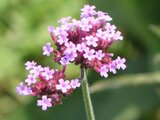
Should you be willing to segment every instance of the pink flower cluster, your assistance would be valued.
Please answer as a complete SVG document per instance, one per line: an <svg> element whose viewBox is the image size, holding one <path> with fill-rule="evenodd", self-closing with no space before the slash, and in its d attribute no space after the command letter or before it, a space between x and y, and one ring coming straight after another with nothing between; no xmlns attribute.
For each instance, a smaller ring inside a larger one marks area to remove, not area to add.
<svg viewBox="0 0 160 120"><path fill-rule="evenodd" d="M72 94L73 90L80 86L80 79L65 80L65 69L68 64L73 63L76 65L80 65L81 68L90 68L94 70L99 73L106 78L108 77L108 72L113 72L111 73L116 74L117 70L126 68L125 62L125 58L121 58L118 56L114 61L112 58L113 54L107 52L108 48L117 40L122 40L123 38L120 31L116 30L116 26L111 24L110 22L112 19L108 14L101 11L96 11L95 6L85 5L81 10L80 20L73 19L70 17L63 18L59 20L60 26L55 28L51 26L48 27L48 30L57 49L53 49L51 43L47 43L43 47L43 55L49 56L53 53L55 62L56 62L62 65L63 69L59 71L55 69L51 69L48 67L43 67L35 62L31 61L26 62L26 70L30 71L26 80L25 78L25 85L22 81L16 88L17 93L20 95L27 95L36 96L41 99L37 101L37 106L42 106L42 110L46 110L48 106L49 107L57 105L62 103L62 97Z"/></svg>
<svg viewBox="0 0 160 120"><path fill-rule="evenodd" d="M36 62L32 61L29 61L25 63L26 67L26 71L27 70L30 72L26 80L25 78L25 85L22 81L16 88L17 93L20 95L29 95L33 96L42 97L42 100L38 100L37 102L37 106L42 106L42 110L46 110L48 106L49 107L54 106L62 103L62 97L64 97L71 94L75 88L80 87L80 84L79 79L65 80L65 76L64 71L65 70L59 71L56 69L51 69L48 67L43 67L40 65L36 65ZM65 69L64 67L63 69Z"/></svg>
<svg viewBox="0 0 160 120"><path fill-rule="evenodd" d="M125 58L122 58L118 57L114 60L112 59L113 55L114 54L108 53L107 52L108 48L116 41L119 40L123 40L123 38L120 31L116 30L116 26L111 24L110 22L112 19L108 14L101 11L97 11L95 10L95 6L85 5L81 10L81 16L80 20L73 19L70 17L63 18L59 20L60 26L59 26L55 28L51 26L48 27L48 30L57 48L57 49L53 50L53 49L50 45L50 48L44 50L44 53L49 53L46 55L48 55L53 52L54 56L54 60L60 64L64 66L71 63L75 63L76 65L80 64L81 67L89 68L93 69L97 72L99 72L101 76L108 77L108 72L112 72L114 75L117 71L117 69L123 69L123 71L126 67L125 62ZM51 43L47 43L44 47L45 48L50 44Z"/></svg>

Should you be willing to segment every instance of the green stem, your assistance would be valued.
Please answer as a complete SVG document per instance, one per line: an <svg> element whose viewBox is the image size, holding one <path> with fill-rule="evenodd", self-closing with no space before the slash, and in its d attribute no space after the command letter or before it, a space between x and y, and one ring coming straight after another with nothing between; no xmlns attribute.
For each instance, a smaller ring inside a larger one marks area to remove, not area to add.
<svg viewBox="0 0 160 120"><path fill-rule="evenodd" d="M94 112L93 109L91 100L90 95L88 83L87 79L86 72L85 68L81 68L81 82L83 95L85 106L87 116L87 120L95 120Z"/></svg>

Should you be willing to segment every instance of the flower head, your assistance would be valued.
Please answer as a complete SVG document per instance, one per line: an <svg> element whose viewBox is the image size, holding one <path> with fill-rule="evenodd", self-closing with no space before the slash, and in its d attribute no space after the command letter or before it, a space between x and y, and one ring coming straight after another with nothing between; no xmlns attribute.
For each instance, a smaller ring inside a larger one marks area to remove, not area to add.
<svg viewBox="0 0 160 120"><path fill-rule="evenodd" d="M29 75L28 76L26 80L25 78L25 83L21 82L16 88L16 92L20 95L29 95L33 96L42 97L42 100L38 100L37 102L37 106L42 106L42 110L46 110L49 107L54 106L60 104L62 104L62 98L71 94L75 88L79 87L80 85L80 81L76 79L75 80L71 80L71 83L69 80L65 80L65 76L64 71L65 73L65 67L60 71L56 69L51 69L48 67L42 67L41 65L37 65L29 71Z"/></svg>
<svg viewBox="0 0 160 120"><path fill-rule="evenodd" d="M59 54L56 54L53 52L55 59L56 62L62 65L67 65L71 63L75 63L77 66L78 64L82 67L89 68L93 69L101 74L101 76L107 77L108 76L108 72L112 72L114 74L118 71L116 70L121 68L124 69L126 68L124 63L125 63L124 59L117 58L117 60L113 60L112 56L110 55L113 53L107 53L108 49L114 42L118 40L122 40L121 32L117 30L116 26L110 23L112 19L107 13L100 11L96 11L96 10L95 6L85 5L81 10L81 16L80 20L75 19L70 17L65 17L58 21L61 25L55 28L53 33L52 38L57 48L55 51Z"/></svg>
<svg viewBox="0 0 160 120"><path fill-rule="evenodd" d="M56 27L50 26L49 25L48 30L55 45L57 48L53 49L51 43L46 43L43 47L43 55L49 56L53 54L55 62L62 65L62 70L52 69L48 67L43 67L40 65L36 65L37 63L33 61L29 61L25 63L26 68L29 72L28 76L24 83L21 82L16 88L17 93L20 95L28 95L40 97L43 99L37 101L37 106L42 106L42 110L47 110L48 107L54 106L62 103L62 98L69 95L78 87L80 87L80 79L65 80L65 72L67 64L73 63L76 65L80 65L81 68L89 68L94 70L107 79L109 72L116 74L117 70L126 68L125 62L126 62L125 58L118 57L114 61L112 53L108 53L108 49L112 44L118 40L123 40L123 37L121 36L121 32L117 30L116 26L110 23L112 19L107 13L100 11L96 11L95 6L85 5L81 10L80 20L75 19L70 17L66 17L59 20L60 26Z"/></svg>

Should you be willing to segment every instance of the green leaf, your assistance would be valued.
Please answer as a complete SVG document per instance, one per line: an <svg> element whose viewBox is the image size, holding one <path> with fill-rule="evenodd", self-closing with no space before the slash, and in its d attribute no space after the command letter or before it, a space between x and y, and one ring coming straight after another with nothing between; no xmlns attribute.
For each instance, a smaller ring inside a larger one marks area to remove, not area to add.
<svg viewBox="0 0 160 120"><path fill-rule="evenodd" d="M93 84L90 88L91 93L101 92L102 91L112 89L116 89L132 86L136 87L138 86L145 85L160 84L160 72L154 72L152 73L143 73L139 74L127 75L117 77L109 79L104 79L97 82Z"/></svg>

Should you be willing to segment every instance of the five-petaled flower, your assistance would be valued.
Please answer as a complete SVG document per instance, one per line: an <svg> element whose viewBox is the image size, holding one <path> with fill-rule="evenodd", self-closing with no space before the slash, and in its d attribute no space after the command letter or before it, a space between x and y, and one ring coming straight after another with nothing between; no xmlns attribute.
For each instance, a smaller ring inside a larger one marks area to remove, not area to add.
<svg viewBox="0 0 160 120"><path fill-rule="evenodd" d="M70 86L74 89L78 87L80 87L79 79L74 79L76 80L72 80L71 79Z"/></svg>
<svg viewBox="0 0 160 120"><path fill-rule="evenodd" d="M50 71L49 67L44 67L44 71L42 72L42 76L46 78L46 80L52 79L53 77L54 70L52 68Z"/></svg>
<svg viewBox="0 0 160 120"><path fill-rule="evenodd" d="M53 52L53 48L51 47L51 43L47 43L44 47L43 45L43 55L50 56L51 52Z"/></svg>
<svg viewBox="0 0 160 120"><path fill-rule="evenodd" d="M29 87L32 83L36 83L36 79L34 75L30 74L29 74L27 79L25 81L28 85Z"/></svg>
<svg viewBox="0 0 160 120"><path fill-rule="evenodd" d="M42 97L42 100L37 100L37 106L42 106L42 110L47 110L47 107L52 107L51 100L51 98L47 98L46 94L45 96L44 94Z"/></svg>
<svg viewBox="0 0 160 120"><path fill-rule="evenodd" d="M26 68L26 70L29 70L34 68L36 64L37 63L33 61L29 62L31 61L27 61L25 64Z"/></svg>
<svg viewBox="0 0 160 120"><path fill-rule="evenodd" d="M66 93L68 89L69 90L71 87L68 80L64 81L63 79L59 79L59 84L56 85L56 89L59 90L63 91L62 92L62 93Z"/></svg>

